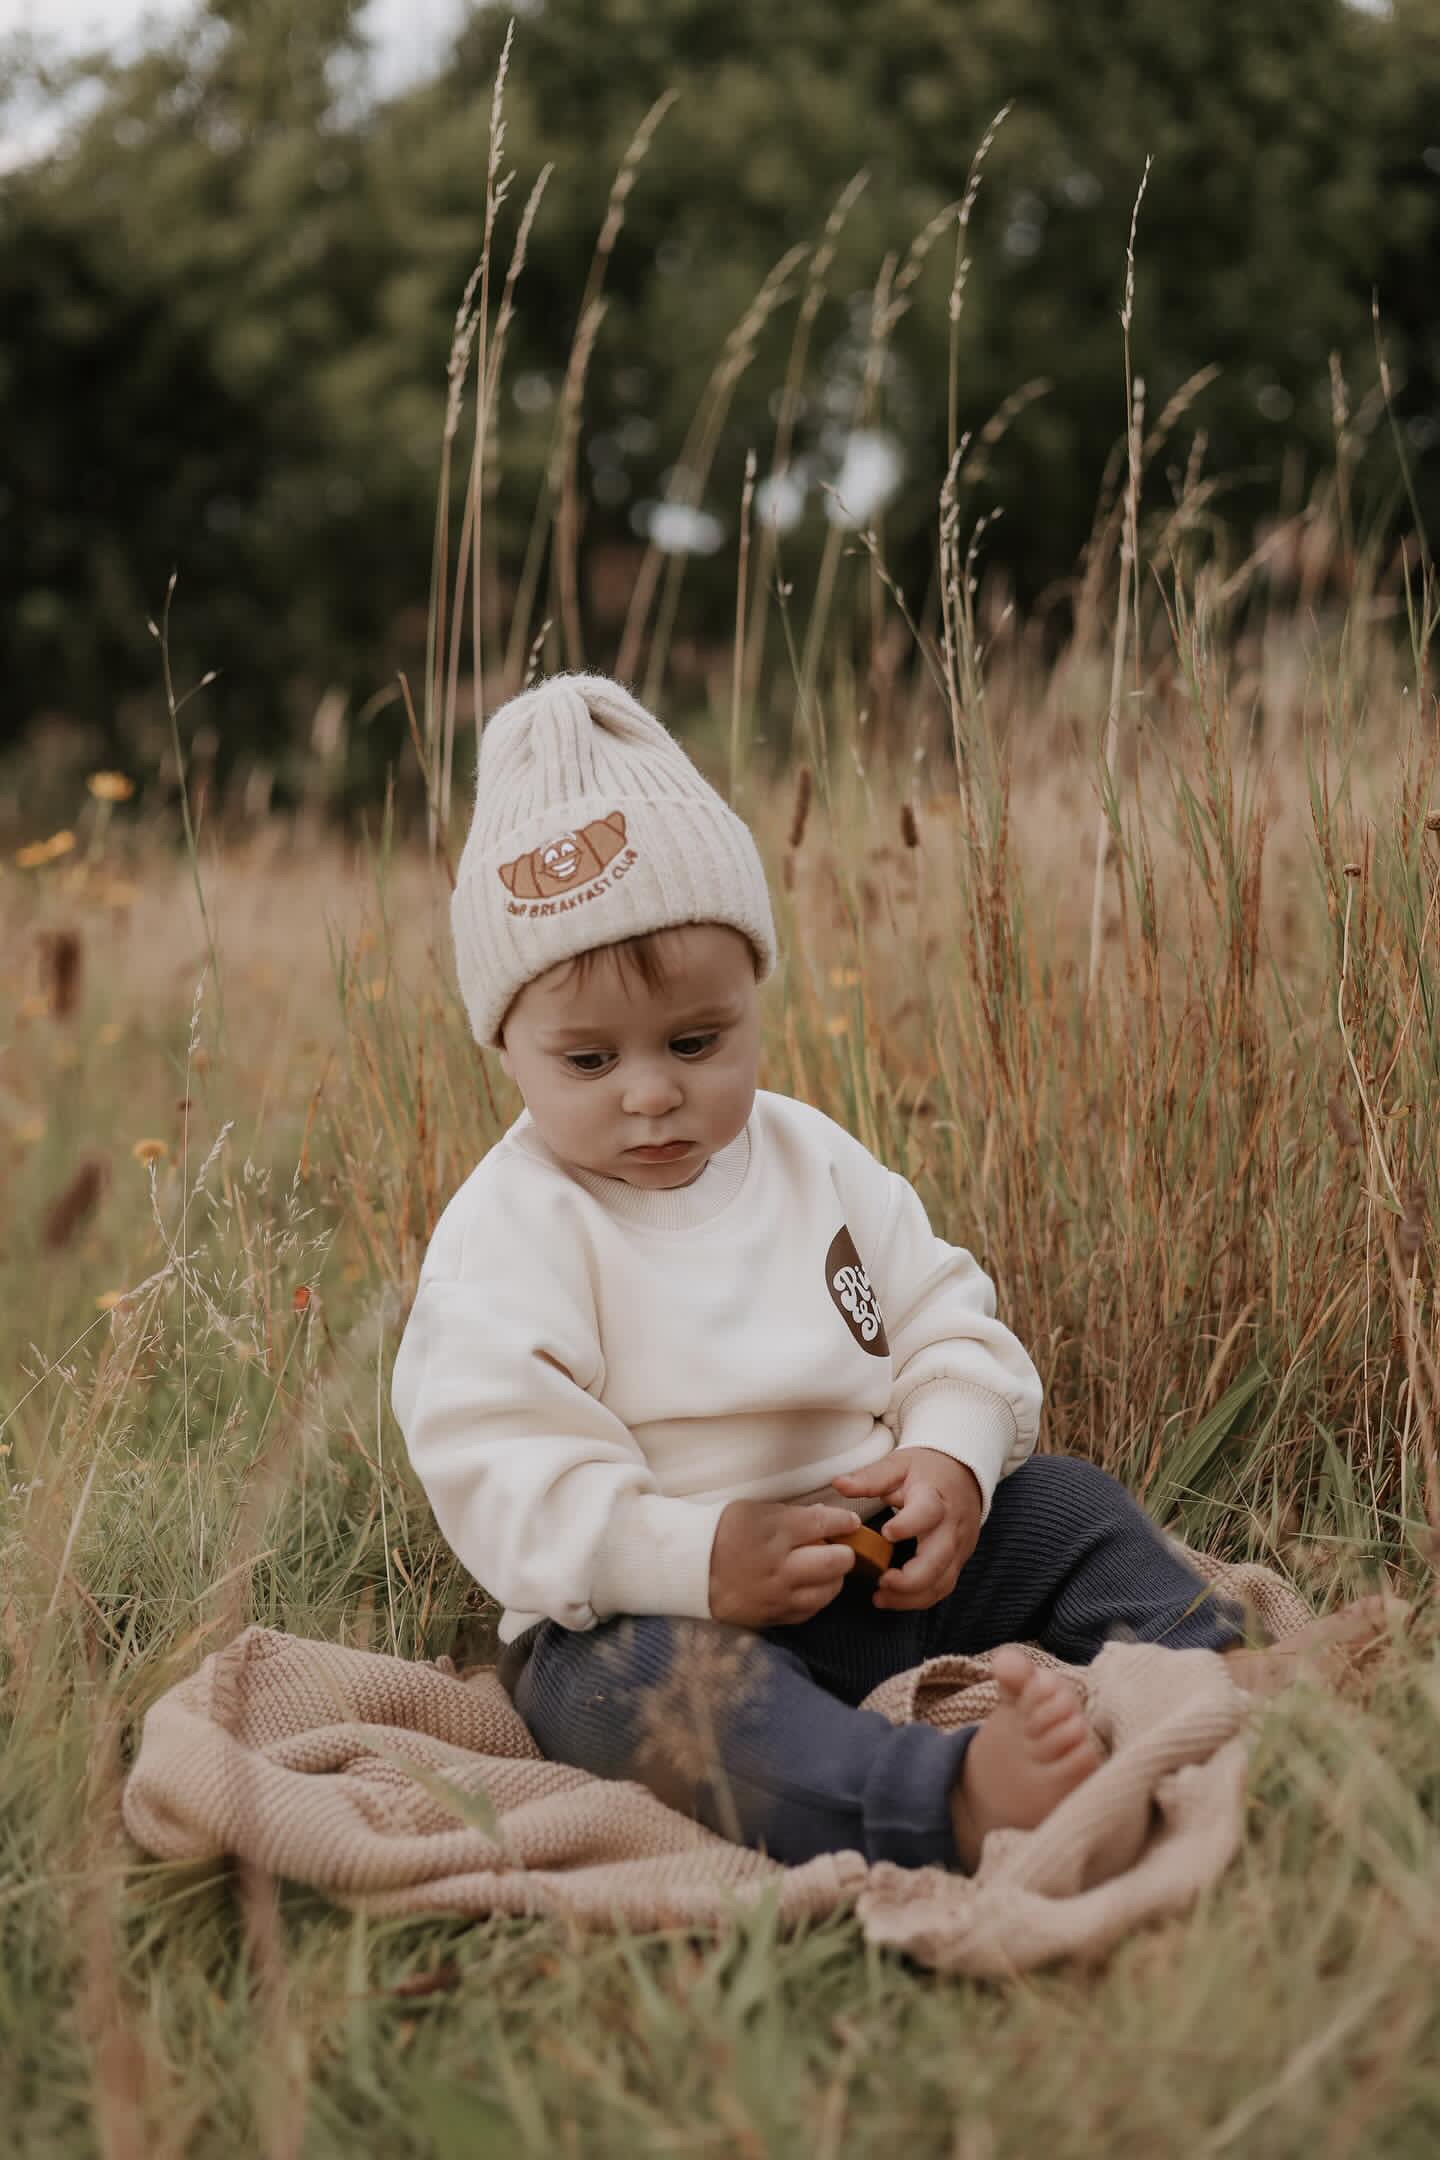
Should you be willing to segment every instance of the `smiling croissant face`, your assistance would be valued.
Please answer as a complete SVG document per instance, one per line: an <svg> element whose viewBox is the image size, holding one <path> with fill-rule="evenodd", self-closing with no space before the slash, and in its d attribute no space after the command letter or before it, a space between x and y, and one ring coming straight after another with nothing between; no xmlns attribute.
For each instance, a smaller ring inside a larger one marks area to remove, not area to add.
<svg viewBox="0 0 1440 2160"><path fill-rule="evenodd" d="M580 850L576 835L572 832L567 832L540 851L540 867L544 875L566 882L574 876L580 865Z"/></svg>
<svg viewBox="0 0 1440 2160"><path fill-rule="evenodd" d="M617 810L580 828L565 831L513 861L499 866L499 874L507 889L519 900L544 898L585 885L604 870L626 844L625 815Z"/></svg>

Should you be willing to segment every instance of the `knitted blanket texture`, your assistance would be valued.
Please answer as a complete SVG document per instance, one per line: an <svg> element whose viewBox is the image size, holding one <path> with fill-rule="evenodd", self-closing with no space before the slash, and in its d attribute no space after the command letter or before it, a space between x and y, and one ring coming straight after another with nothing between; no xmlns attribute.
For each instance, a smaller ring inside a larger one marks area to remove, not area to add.
<svg viewBox="0 0 1440 2160"><path fill-rule="evenodd" d="M124 1822L140 1847L162 1861L198 1862L235 1856L374 1913L556 1915L599 1928L716 1930L739 1907L771 1893L784 1926L853 1906L867 1937L937 1969L999 1978L1063 1957L1098 1959L1135 1925L1184 1910L1234 1857L1242 1831L1248 1702L1214 1653L1112 1642L1089 1667L1067 1667L1028 1644L1026 1653L1072 1680L1105 1753L1101 1767L1035 1830L991 1832L974 1876L876 1863L844 1851L789 1868L698 1826L635 1783L610 1781L544 1759L491 1668L459 1675L447 1659L423 1664L251 1626L151 1705L124 1795ZM987 1715L998 1699L987 1656L935 1658L882 1684L865 1702L897 1723L916 1718L949 1729ZM1296 1630L1311 1614L1281 1578L1260 1567L1231 1567L1189 1554L1221 1592L1244 1600L1272 1640Z"/></svg>

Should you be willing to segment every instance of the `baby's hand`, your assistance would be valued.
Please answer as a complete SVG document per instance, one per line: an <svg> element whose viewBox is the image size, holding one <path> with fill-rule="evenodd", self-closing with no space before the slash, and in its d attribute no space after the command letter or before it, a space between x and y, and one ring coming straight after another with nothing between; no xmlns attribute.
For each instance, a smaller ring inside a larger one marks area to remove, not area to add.
<svg viewBox="0 0 1440 2160"><path fill-rule="evenodd" d="M883 1497L896 1511L880 1532L892 1545L908 1538L917 1539L917 1550L903 1568L886 1570L877 1583L873 1603L876 1608L909 1611L927 1609L947 1597L976 1546L983 1512L983 1500L977 1479L966 1466L935 1449L901 1447L877 1463L834 1478L835 1488L853 1497Z"/></svg>
<svg viewBox="0 0 1440 2160"><path fill-rule="evenodd" d="M709 1583L711 1618L757 1629L802 1621L829 1604L855 1563L855 1553L847 1547L825 1542L857 1529L860 1518L852 1511L822 1504L804 1505L737 1499L727 1505L720 1516L711 1553Z"/></svg>

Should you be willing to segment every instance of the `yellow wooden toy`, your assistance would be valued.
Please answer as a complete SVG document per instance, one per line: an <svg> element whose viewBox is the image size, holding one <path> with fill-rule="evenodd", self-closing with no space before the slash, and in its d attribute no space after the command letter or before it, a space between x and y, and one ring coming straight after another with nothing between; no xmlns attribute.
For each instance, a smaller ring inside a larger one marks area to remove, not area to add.
<svg viewBox="0 0 1440 2160"><path fill-rule="evenodd" d="M856 1554L859 1567L876 1576L885 1573L893 1564L893 1546L885 1537L862 1525L856 1531L836 1537L831 1541L849 1546Z"/></svg>

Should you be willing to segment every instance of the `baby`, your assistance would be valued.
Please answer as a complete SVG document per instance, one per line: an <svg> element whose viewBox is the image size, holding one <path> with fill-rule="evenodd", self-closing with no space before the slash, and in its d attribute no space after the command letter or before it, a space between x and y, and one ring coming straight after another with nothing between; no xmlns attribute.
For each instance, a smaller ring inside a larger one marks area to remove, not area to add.
<svg viewBox="0 0 1440 2160"><path fill-rule="evenodd" d="M842 1848L907 1865L974 1866L989 1828L1035 1825L1097 1767L1097 1749L1071 1686L1012 1648L995 1659L1002 1706L979 1726L948 1733L858 1708L877 1683L930 1657L1034 1640L1069 1662L1090 1661L1111 1636L1246 1655L1243 1614L1213 1594L1117 1483L1086 1461L1036 1455L1041 1381L972 1255L935 1235L915 1190L818 1109L759 1087L759 986L777 960L769 893L753 838L661 724L614 681L562 674L507 703L482 735L475 814L452 903L459 980L477 1041L497 1050L526 1107L451 1201L435 1231L393 1373L394 1410L441 1529L467 1570L501 1602L501 1674L544 1754L606 1776L638 1779L713 1827L793 1863ZM892 1549L878 1581L843 1541L864 1519Z"/></svg>

